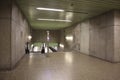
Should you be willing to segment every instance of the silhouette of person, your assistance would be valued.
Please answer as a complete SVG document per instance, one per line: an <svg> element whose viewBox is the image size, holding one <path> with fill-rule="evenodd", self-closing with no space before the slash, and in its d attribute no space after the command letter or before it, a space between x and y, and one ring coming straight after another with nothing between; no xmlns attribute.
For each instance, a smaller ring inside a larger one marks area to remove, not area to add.
<svg viewBox="0 0 120 80"><path fill-rule="evenodd" d="M43 55L45 53L45 49L46 48L42 47L41 52Z"/></svg>
<svg viewBox="0 0 120 80"><path fill-rule="evenodd" d="M29 48L29 43L27 41L26 44L25 50L26 54L29 54L30 53Z"/></svg>

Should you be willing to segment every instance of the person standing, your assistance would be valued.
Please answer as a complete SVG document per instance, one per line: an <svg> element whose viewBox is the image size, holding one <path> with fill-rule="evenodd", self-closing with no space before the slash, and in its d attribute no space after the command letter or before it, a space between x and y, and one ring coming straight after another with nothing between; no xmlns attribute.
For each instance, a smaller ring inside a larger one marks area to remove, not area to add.
<svg viewBox="0 0 120 80"><path fill-rule="evenodd" d="M45 54L45 49L46 48L42 47L41 52L41 54Z"/></svg>
<svg viewBox="0 0 120 80"><path fill-rule="evenodd" d="M26 42L25 53L28 54L30 53L29 48L29 42Z"/></svg>

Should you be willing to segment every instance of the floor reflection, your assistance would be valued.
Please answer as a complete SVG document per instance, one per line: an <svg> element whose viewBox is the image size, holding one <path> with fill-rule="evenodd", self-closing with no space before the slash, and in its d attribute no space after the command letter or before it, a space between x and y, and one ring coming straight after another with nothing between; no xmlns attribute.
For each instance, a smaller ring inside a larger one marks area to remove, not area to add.
<svg viewBox="0 0 120 80"><path fill-rule="evenodd" d="M32 54L28 55L28 54L23 58L15 69L11 71L5 72L0 72L0 80L119 80L120 78L120 63L116 64L111 63L95 58L85 55L83 55L79 53L63 52L64 53L56 52L58 53L49 54L49 57L47 57L41 54Z"/></svg>
<svg viewBox="0 0 120 80"><path fill-rule="evenodd" d="M72 53L68 52L66 52L65 55L65 61L68 63L72 64L73 60L73 56Z"/></svg>

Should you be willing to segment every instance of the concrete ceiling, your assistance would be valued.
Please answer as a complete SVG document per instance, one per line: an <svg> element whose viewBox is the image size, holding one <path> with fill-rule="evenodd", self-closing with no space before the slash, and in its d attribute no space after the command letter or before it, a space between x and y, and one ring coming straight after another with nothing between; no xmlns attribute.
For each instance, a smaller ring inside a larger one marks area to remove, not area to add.
<svg viewBox="0 0 120 80"><path fill-rule="evenodd" d="M17 2L19 5L21 9L26 16L31 25L32 28L35 29L48 29L53 30L54 28L54 30L63 28L68 27L71 25L76 24L74 23L82 21L84 20L95 16L114 9L120 9L120 0L17 0ZM65 11L63 12L51 11L37 10L36 7L52 8L57 9L62 9ZM45 19L57 19L64 20L68 19L72 21L73 22L67 22L51 21L42 21L37 20L38 18Z"/></svg>

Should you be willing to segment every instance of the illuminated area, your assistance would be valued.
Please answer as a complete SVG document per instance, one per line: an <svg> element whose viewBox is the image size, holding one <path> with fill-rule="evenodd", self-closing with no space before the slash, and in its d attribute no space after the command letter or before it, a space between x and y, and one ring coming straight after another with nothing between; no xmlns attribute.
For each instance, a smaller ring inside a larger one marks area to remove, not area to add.
<svg viewBox="0 0 120 80"><path fill-rule="evenodd" d="M46 48L45 49L45 53L47 53L49 51L54 52L49 49L48 51L48 44L50 48L51 47L55 49L56 50L58 50L58 43L50 43L52 42L48 43L34 42L36 43L31 44L31 49L29 49L33 52L39 52L37 53L41 52L42 47Z"/></svg>
<svg viewBox="0 0 120 80"><path fill-rule="evenodd" d="M73 55L69 52L68 51L65 55L65 59L67 63L72 63L73 61Z"/></svg>
<svg viewBox="0 0 120 80"><path fill-rule="evenodd" d="M64 12L64 10L63 9L59 9L47 8L39 7L35 9L40 10L53 11Z"/></svg>
<svg viewBox="0 0 120 80"><path fill-rule="evenodd" d="M31 40L32 38L32 36L30 34L28 37L28 40Z"/></svg>
<svg viewBox="0 0 120 80"><path fill-rule="evenodd" d="M63 44L59 44L60 48L64 48L64 45Z"/></svg>
<svg viewBox="0 0 120 80"><path fill-rule="evenodd" d="M54 21L65 22L73 22L70 20L66 20L54 19L43 19L39 18L36 20L48 21Z"/></svg>
<svg viewBox="0 0 120 80"><path fill-rule="evenodd" d="M45 53L49 52L48 51L48 47L46 45L45 49Z"/></svg>
<svg viewBox="0 0 120 80"><path fill-rule="evenodd" d="M35 46L33 51L35 52L39 51L39 47Z"/></svg>
<svg viewBox="0 0 120 80"><path fill-rule="evenodd" d="M68 41L73 41L73 36L67 36L64 38Z"/></svg>
<svg viewBox="0 0 120 80"><path fill-rule="evenodd" d="M34 58L33 54L30 54L29 57L29 63L28 61L29 65L32 65L33 61L33 56Z"/></svg>

